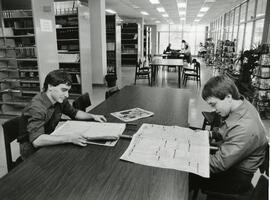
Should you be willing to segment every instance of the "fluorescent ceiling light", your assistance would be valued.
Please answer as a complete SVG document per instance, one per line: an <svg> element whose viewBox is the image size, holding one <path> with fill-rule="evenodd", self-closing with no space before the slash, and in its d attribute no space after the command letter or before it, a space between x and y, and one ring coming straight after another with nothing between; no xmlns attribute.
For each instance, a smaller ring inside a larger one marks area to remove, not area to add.
<svg viewBox="0 0 270 200"><path fill-rule="evenodd" d="M149 0L151 4L160 4L159 0Z"/></svg>
<svg viewBox="0 0 270 200"><path fill-rule="evenodd" d="M200 12L207 12L209 9L209 7L202 7L200 10Z"/></svg>
<svg viewBox="0 0 270 200"><path fill-rule="evenodd" d="M184 11L179 11L179 15L185 15L187 13Z"/></svg>
<svg viewBox="0 0 270 200"><path fill-rule="evenodd" d="M194 22L199 22L201 20L199 19L195 19Z"/></svg>
<svg viewBox="0 0 270 200"><path fill-rule="evenodd" d="M199 17L203 17L205 15L201 13L200 13L196 16Z"/></svg>
<svg viewBox="0 0 270 200"><path fill-rule="evenodd" d="M106 9L106 12L113 14L117 14L115 13L117 12L111 9Z"/></svg>
<svg viewBox="0 0 270 200"><path fill-rule="evenodd" d="M141 11L141 14L144 15L148 15L150 14L144 11Z"/></svg>
<svg viewBox="0 0 270 200"><path fill-rule="evenodd" d="M160 21L158 20L156 21L154 22L156 23L160 23Z"/></svg>
<svg viewBox="0 0 270 200"><path fill-rule="evenodd" d="M177 2L178 8L186 8L186 3L180 2L178 4Z"/></svg>
<svg viewBox="0 0 270 200"><path fill-rule="evenodd" d="M168 14L162 14L163 17L169 17Z"/></svg>
<svg viewBox="0 0 270 200"><path fill-rule="evenodd" d="M205 3L212 3L216 2L216 0L205 0Z"/></svg>
<svg viewBox="0 0 270 200"><path fill-rule="evenodd" d="M157 8L158 12L165 12L165 9L163 7L159 7Z"/></svg>
<svg viewBox="0 0 270 200"><path fill-rule="evenodd" d="M187 18L183 17L179 19L182 21L187 20L185 19Z"/></svg>

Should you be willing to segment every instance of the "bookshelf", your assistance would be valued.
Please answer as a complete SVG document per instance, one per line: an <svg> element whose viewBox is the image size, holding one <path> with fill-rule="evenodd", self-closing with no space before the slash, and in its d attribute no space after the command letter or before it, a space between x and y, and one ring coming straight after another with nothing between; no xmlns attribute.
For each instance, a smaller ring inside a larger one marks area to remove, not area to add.
<svg viewBox="0 0 270 200"><path fill-rule="evenodd" d="M264 49L266 49L266 51L261 54L260 57L259 64L255 69L255 74L254 72L255 77L253 81L253 85L255 90L255 94L254 103L256 106L263 120L264 119L269 119L270 109L270 58L270 45L268 45L264 44Z"/></svg>
<svg viewBox="0 0 270 200"><path fill-rule="evenodd" d="M81 5L76 5L72 4L71 6L65 7L67 4L60 2L54 2L55 12L55 17L58 55L59 68L69 73L72 79L72 86L70 92L70 98L75 98L83 93L87 92L91 94L92 87L91 76L90 43L90 32L89 11L88 7Z"/></svg>
<svg viewBox="0 0 270 200"><path fill-rule="evenodd" d="M0 115L19 115L21 111L27 104L34 95L40 91L40 85L38 67L38 62L36 49L35 36L33 21L33 15L32 10L11 10L1 12L3 22L3 26L1 30L0 41L0 70L1 98L0 102L1 110Z"/></svg>
<svg viewBox="0 0 270 200"><path fill-rule="evenodd" d="M107 62L107 75L114 76L118 79L121 79L121 19L116 15L106 15L106 42ZM118 80L118 87L121 82L122 81Z"/></svg>
<svg viewBox="0 0 270 200"><path fill-rule="evenodd" d="M121 48L122 66L130 66L135 67L138 60L139 54L139 47L140 37L139 28L137 23L124 23L122 24L121 37Z"/></svg>

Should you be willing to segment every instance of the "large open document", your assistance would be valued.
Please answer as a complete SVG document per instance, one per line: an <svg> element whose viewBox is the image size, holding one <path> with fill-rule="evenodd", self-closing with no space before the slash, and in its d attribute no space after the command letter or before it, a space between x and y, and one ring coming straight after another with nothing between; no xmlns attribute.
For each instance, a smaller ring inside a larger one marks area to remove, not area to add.
<svg viewBox="0 0 270 200"><path fill-rule="evenodd" d="M89 138L88 141L89 144L93 144L109 146L114 146L117 142L119 138L120 135L124 132L125 128L125 124L123 123L101 123L97 122L75 121L71 121L71 120L65 122L52 133L52 135L74 134L82 134L86 137Z"/></svg>
<svg viewBox="0 0 270 200"><path fill-rule="evenodd" d="M207 131L202 131L196 132L190 129L176 126L166 126L150 124L143 124L133 137L129 146L120 159L140 164L156 167L167 168L185 171L197 174L204 177L209 177L209 140Z"/></svg>

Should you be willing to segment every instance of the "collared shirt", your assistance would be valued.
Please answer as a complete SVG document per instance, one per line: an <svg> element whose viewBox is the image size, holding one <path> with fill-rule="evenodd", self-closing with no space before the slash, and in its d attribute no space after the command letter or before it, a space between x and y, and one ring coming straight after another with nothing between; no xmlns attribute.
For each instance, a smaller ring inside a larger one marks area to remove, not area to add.
<svg viewBox="0 0 270 200"><path fill-rule="evenodd" d="M250 174L254 173L263 162L266 146L267 145L266 132L259 115L257 111L253 105L245 99L243 99L243 103L237 108L231 112L220 128L220 133L223 139L223 142L220 146L218 151L214 154L210 156L210 172L215 173L227 170L232 167L244 173Z"/></svg>
<svg viewBox="0 0 270 200"><path fill-rule="evenodd" d="M62 103L58 103L52 104L52 103L45 92L43 92L38 94L34 97L30 103L23 111L23 115L28 117L28 122L27 127L28 137L26 142L21 143L21 154L23 158L23 155L28 155L24 157L28 157L29 153L34 150L28 148L33 148L32 143L33 141L43 134L51 134L54 130L61 118L62 114L68 115L71 119L75 119L76 113L77 115L77 110L73 108L70 104L66 98Z"/></svg>

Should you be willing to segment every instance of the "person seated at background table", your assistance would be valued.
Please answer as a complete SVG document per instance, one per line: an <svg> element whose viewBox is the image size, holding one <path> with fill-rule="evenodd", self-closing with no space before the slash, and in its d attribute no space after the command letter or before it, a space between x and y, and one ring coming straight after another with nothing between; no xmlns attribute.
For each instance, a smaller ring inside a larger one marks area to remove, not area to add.
<svg viewBox="0 0 270 200"><path fill-rule="evenodd" d="M26 133L21 133L24 137L20 142L20 152L23 159L25 159L33 153L40 147L49 145L53 145L65 143L71 143L82 146L87 146L86 139L82 134L66 135L50 135L55 129L62 116L62 113L67 115L72 119L88 120L92 120L100 122L105 122L106 118L101 115L96 115L84 112L76 109L71 106L68 100L69 92L72 82L70 76L66 72L59 70L54 70L49 73L46 77L44 82L43 91L37 94L31 101L27 107L23 110L22 115L28 118L26 128Z"/></svg>
<svg viewBox="0 0 270 200"><path fill-rule="evenodd" d="M217 76L209 79L202 90L202 97L222 118L222 122L217 132L210 132L210 138L219 141L218 149L214 154L210 155L210 178L208 179L193 175L190 176L190 187L193 188L199 187L204 190L223 193L238 194L247 192L252 188L251 179L258 168L263 162L267 145L266 132L256 108L252 104L239 94L238 90L234 82L229 78L225 76Z"/></svg>
<svg viewBox="0 0 270 200"><path fill-rule="evenodd" d="M169 43L165 51L163 52L166 53L170 53L172 51L171 47L171 43Z"/></svg>
<svg viewBox="0 0 270 200"><path fill-rule="evenodd" d="M206 53L206 49L200 41L198 53L198 57L202 56L200 57L204 58L204 56Z"/></svg>
<svg viewBox="0 0 270 200"><path fill-rule="evenodd" d="M190 48L188 44L187 45L186 43L185 48L180 52L184 54L183 60L186 60L187 62L187 63L191 64L192 58Z"/></svg>

